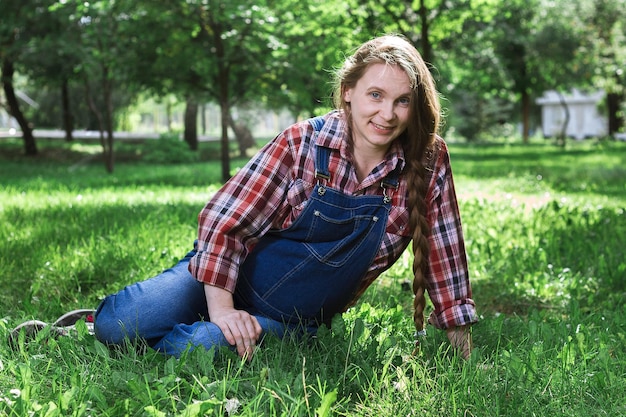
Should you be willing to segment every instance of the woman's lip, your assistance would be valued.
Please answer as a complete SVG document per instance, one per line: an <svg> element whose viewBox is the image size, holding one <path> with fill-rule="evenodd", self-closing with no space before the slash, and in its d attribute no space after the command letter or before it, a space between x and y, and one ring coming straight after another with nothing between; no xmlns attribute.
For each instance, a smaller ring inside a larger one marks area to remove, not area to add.
<svg viewBox="0 0 626 417"><path fill-rule="evenodd" d="M382 130L393 130L393 127L386 127L373 122L371 122L373 126L377 129Z"/></svg>

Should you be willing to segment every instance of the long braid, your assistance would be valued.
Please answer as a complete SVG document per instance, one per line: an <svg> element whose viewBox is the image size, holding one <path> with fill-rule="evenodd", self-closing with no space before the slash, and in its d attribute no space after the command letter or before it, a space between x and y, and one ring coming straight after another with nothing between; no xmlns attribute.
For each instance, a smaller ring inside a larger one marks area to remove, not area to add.
<svg viewBox="0 0 626 417"><path fill-rule="evenodd" d="M428 263L429 245L428 236L430 232L429 224L425 215L426 211L425 194L426 187L424 176L419 173L425 169L420 162L415 160L411 162L411 167L408 182L413 185L409 188L409 194L408 198L410 209L410 227L413 232L412 236L414 257L413 266L413 283L414 301L413 299L414 313L413 318L416 330L418 333L424 329L424 311L426 303L425 296L425 277L428 272Z"/></svg>
<svg viewBox="0 0 626 417"><path fill-rule="evenodd" d="M409 225L412 232L412 241L414 258L412 267L413 277L412 287L414 294L413 305L414 309L413 318L417 336L422 334L425 326L424 312L426 304L425 294L426 288L426 277L429 271L429 257L430 247L429 243L430 227L427 216L426 196L428 185L426 181L426 172L432 161L428 157L433 155L433 146L431 141L413 141L404 148L407 154L408 168L407 175L408 191ZM435 138L431 131L427 137ZM416 336L416 348L419 344L419 340Z"/></svg>
<svg viewBox="0 0 626 417"><path fill-rule="evenodd" d="M409 169L407 173L409 217L409 224L411 228L414 259L412 268L413 274L414 310L413 319L416 330L416 351L419 346L418 336L422 334L425 326L424 312L426 304L425 294L426 288L426 278L429 272L429 259L430 247L429 243L430 227L428 222L426 196L428 187L426 171L432 166L436 148L436 135L439 127L440 111L439 103L433 80L425 64L419 67L420 76L416 88L416 98L413 102L413 110L417 123L409 125L407 132L408 140L404 144Z"/></svg>

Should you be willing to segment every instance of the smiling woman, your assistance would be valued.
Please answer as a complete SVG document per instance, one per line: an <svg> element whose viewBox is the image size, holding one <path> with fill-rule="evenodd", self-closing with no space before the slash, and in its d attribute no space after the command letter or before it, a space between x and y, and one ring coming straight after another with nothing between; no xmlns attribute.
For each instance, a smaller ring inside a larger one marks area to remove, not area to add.
<svg viewBox="0 0 626 417"><path fill-rule="evenodd" d="M198 240L181 262L154 278L130 286L104 300L96 312L95 332L102 342L119 345L128 337L142 339L159 351L178 356L187 349L231 346L240 356L250 358L262 335L311 334L355 303L369 285L399 258L412 240L414 249L415 326L418 334L424 333L425 287L435 307L429 323L446 330L452 345L468 358L472 339L466 327L477 320L468 275L460 220L446 145L437 134L440 109L432 76L416 49L400 36L383 36L364 43L337 73L335 100L337 109L325 115L292 125L271 141L211 199L199 214Z"/></svg>

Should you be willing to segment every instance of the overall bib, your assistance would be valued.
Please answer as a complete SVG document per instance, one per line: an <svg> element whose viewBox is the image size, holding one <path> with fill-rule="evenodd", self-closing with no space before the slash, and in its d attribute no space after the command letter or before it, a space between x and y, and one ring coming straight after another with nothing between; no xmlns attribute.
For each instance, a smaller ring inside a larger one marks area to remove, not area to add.
<svg viewBox="0 0 626 417"><path fill-rule="evenodd" d="M300 324L308 327L329 324L334 315L343 311L352 299L380 247L385 232L391 199L387 195L387 188L397 188L397 174L393 173L382 182L383 195L350 196L325 186L325 180L329 180L328 163L331 149L317 146L316 155L316 176L318 181L304 210L292 225L286 229L271 231L262 237L241 266L234 301L252 314L261 315L286 324Z"/></svg>

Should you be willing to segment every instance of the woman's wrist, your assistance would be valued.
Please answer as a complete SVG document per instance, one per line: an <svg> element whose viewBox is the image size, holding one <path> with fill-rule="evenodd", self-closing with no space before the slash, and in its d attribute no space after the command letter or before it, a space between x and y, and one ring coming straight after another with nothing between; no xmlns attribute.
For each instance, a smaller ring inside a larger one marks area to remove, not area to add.
<svg viewBox="0 0 626 417"><path fill-rule="evenodd" d="M212 285L204 284L204 290L207 304L207 308L209 315L209 319L210 319L221 312L234 310L234 303L232 295L229 291Z"/></svg>

